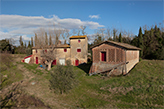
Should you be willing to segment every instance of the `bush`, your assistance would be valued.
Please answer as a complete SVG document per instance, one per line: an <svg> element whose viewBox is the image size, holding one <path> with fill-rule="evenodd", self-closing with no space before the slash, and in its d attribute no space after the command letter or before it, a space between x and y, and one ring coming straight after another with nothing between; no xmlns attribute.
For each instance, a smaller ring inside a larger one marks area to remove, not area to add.
<svg viewBox="0 0 164 109"><path fill-rule="evenodd" d="M12 55L6 52L2 53L0 53L0 67L1 65L0 72L1 72L11 68L13 65L13 59Z"/></svg>
<svg viewBox="0 0 164 109"><path fill-rule="evenodd" d="M66 62L67 66L65 66L57 64L56 68L51 72L50 87L52 90L53 88L55 92L59 92L60 94L64 94L62 93L67 92L74 87L77 82L75 78L76 76L75 77L75 72L73 70L73 66L72 66L70 61L68 61Z"/></svg>

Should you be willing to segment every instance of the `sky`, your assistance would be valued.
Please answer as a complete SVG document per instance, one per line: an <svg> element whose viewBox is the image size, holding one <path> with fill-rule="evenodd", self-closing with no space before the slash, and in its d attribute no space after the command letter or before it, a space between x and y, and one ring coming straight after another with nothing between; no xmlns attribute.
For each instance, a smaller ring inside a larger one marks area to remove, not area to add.
<svg viewBox="0 0 164 109"><path fill-rule="evenodd" d="M21 35L24 41L28 41L34 36L36 32L43 28L47 31L53 30L55 28L69 29L70 31L73 29L78 29L81 25L86 26L86 32L88 36L94 34L97 29L105 28L105 29L109 28L110 29L116 28L120 31L129 31L134 35L138 35L139 28L145 26L150 27L155 24L164 23L164 13L163 15L164 7L163 9L164 4L163 0L118 0L115 1L113 0L68 0L14 0L1 0L0 3L0 40L7 38L12 38L17 41Z"/></svg>

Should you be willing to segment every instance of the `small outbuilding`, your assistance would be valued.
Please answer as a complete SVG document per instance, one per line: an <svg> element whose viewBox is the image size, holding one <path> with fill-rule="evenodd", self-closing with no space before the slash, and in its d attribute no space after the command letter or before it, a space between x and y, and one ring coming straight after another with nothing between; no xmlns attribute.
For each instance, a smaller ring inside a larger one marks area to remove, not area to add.
<svg viewBox="0 0 164 109"><path fill-rule="evenodd" d="M91 47L92 51L92 56L93 62L89 72L90 75L95 74L102 73L106 73L108 75L119 75L123 74L124 75L128 73L139 61L139 50L141 49L134 46L128 44L111 41L105 41L101 43Z"/></svg>
<svg viewBox="0 0 164 109"><path fill-rule="evenodd" d="M21 61L26 63L30 63L30 58L31 60L32 55L26 57L22 60Z"/></svg>

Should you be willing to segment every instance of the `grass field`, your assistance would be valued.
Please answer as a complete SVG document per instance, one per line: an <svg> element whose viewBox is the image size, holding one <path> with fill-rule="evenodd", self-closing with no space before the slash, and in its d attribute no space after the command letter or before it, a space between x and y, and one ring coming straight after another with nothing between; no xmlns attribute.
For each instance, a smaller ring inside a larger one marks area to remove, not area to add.
<svg viewBox="0 0 164 109"><path fill-rule="evenodd" d="M31 65L23 63L17 63L18 65L22 65L35 76L35 81L37 78L37 81L41 83L39 89L43 89L42 92L42 96L45 98L41 100L46 103L48 102L44 101L44 100L53 98L54 97L55 102L62 107L67 108L163 108L164 106L163 100L164 86L164 82L163 78L164 72L164 61L156 60L142 60L132 69L128 75L119 77L103 77L99 75L91 76L86 75L89 70L90 63L79 67L74 67L74 70L77 74L78 85L73 89L68 92L68 93L60 95L61 94L54 94L52 91L48 92L49 88L49 86L48 82L50 78L50 74L49 71L47 71L41 70L37 68L37 65L31 64ZM53 104L52 106L48 101L50 107L55 108ZM34 92L37 87L37 86L33 87Z"/></svg>
<svg viewBox="0 0 164 109"><path fill-rule="evenodd" d="M80 82L79 86L72 90L73 91L66 96L60 99L64 99L69 101L66 102L73 101L70 103L75 105L73 106L76 106L84 108L91 108L102 107L109 108L107 107L128 108L133 108L131 107L144 108L163 107L163 103L164 83L163 79L164 69L164 61L143 60L135 66L135 68L131 70L129 74L127 76L115 77L106 77L104 78L100 76L85 76L83 71L78 70L80 74L78 78Z"/></svg>

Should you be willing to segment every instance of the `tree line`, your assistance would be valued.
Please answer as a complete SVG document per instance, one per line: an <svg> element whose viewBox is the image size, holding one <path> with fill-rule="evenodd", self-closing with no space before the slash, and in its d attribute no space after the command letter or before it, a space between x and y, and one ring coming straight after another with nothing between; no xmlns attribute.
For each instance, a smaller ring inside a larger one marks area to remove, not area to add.
<svg viewBox="0 0 164 109"><path fill-rule="evenodd" d="M140 55L141 58L146 59L155 59L164 60L164 28L159 28L156 24L155 26L148 30L147 28L142 29L141 27L140 27L138 35L134 36L131 33L127 32L118 32L118 29L115 29L115 28L110 31L108 29L100 29L95 36L94 40L90 45L89 43L89 48L106 40L119 42L124 43L125 43L136 46L137 47L141 48ZM89 50L90 52L92 51L90 50ZM106 32L104 31L106 30ZM145 32L142 32L143 31ZM104 34L105 33L107 34Z"/></svg>
<svg viewBox="0 0 164 109"><path fill-rule="evenodd" d="M164 30L163 28L159 28L156 24L155 26L148 30L147 28L143 28L143 29L140 27L138 35L134 36L131 32L121 31L115 28L111 29L107 28L108 29L103 28L95 30L95 33L92 35L88 35L88 38L90 42L93 42L88 44L89 48L94 45L98 44L106 40L119 42L126 43L133 45L137 47L141 48L140 55L141 58L148 59L164 59ZM28 55L32 53L32 47L34 46L43 47L52 45L56 45L59 43L59 39L61 39L63 40L63 44L70 43L68 42L67 42L69 37L72 35L84 35L88 34L85 31L86 27L85 26L81 26L80 29L74 30L73 29L72 34L69 30L65 29L61 29L50 31L47 33L44 29L40 29L36 34L35 32L34 40L32 36L31 38L31 42L30 40L27 45L23 42L22 37L23 36L20 36L19 43L21 45L17 46L13 46L13 41L10 39L5 39L0 41L1 43L0 50L1 52L8 51L12 53L21 54L26 54ZM91 52L90 48L89 50L88 48L89 52Z"/></svg>

